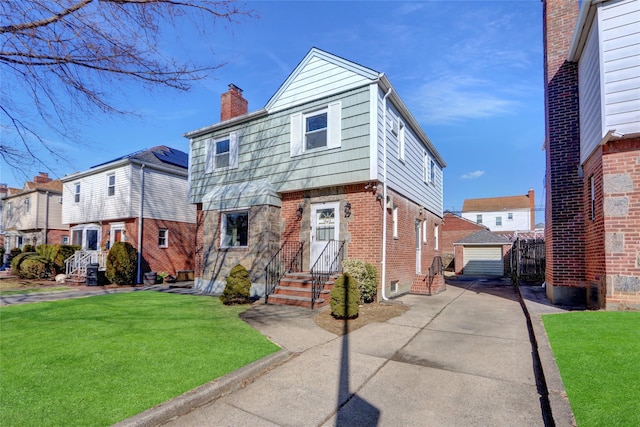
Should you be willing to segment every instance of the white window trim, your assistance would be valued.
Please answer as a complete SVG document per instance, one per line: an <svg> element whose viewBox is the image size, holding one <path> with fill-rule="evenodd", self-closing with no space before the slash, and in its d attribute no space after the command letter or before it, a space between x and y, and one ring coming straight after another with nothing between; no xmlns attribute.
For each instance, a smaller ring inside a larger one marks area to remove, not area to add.
<svg viewBox="0 0 640 427"><path fill-rule="evenodd" d="M74 184L74 203L79 203L81 198L81 183L79 182L75 183Z"/></svg>
<svg viewBox="0 0 640 427"><path fill-rule="evenodd" d="M107 174L107 197L111 197L115 196L116 183L115 174L116 173L111 173ZM110 181L113 176L113 185L111 185ZM110 189L113 188L113 194L110 194Z"/></svg>
<svg viewBox="0 0 640 427"><path fill-rule="evenodd" d="M495 219L495 223L496 221L495 226L497 227L501 227L502 225L502 217L500 216L496 216Z"/></svg>
<svg viewBox="0 0 640 427"><path fill-rule="evenodd" d="M249 248L249 236L247 236L247 245L243 246L238 245L236 246L232 246L224 245L223 243L226 239L226 235L227 215L231 214L240 213L247 213L247 229L249 230L250 226L249 219L249 209L245 210L239 210L227 211L221 212L220 225L220 248L224 249L231 248Z"/></svg>
<svg viewBox="0 0 640 427"><path fill-rule="evenodd" d="M160 228L158 231L158 241L160 238L160 233L164 231L164 244L160 244L159 242L158 247L161 248L168 248L169 246L169 230L166 228Z"/></svg>
<svg viewBox="0 0 640 427"><path fill-rule="evenodd" d="M507 221L512 221L513 219L513 213L508 213L507 216Z"/></svg>
<svg viewBox="0 0 640 427"><path fill-rule="evenodd" d="M595 212L595 179L593 175L589 178L590 184L590 216L592 221L594 221L596 217Z"/></svg>
<svg viewBox="0 0 640 427"><path fill-rule="evenodd" d="M423 231L423 244L427 244L428 242L428 221L426 220L424 220L422 225Z"/></svg>
<svg viewBox="0 0 640 427"><path fill-rule="evenodd" d="M97 248L94 250L101 250L102 232L102 228L100 225L92 224L81 224L70 229L72 238L74 231L82 231L82 240L81 244L82 250L93 250L95 249L87 249L87 230L93 230L97 231L97 240L96 244Z"/></svg>
<svg viewBox="0 0 640 427"><path fill-rule="evenodd" d="M394 205L392 212L392 218L393 232L393 236L394 240L399 238L398 231L398 207Z"/></svg>
<svg viewBox="0 0 640 427"><path fill-rule="evenodd" d="M399 120L398 143L398 159L402 161L403 163L405 160L406 143L405 134L405 126L403 122Z"/></svg>
<svg viewBox="0 0 640 427"><path fill-rule="evenodd" d="M342 117L341 101L329 103L326 107L293 114L290 117L291 124L290 131L290 157L294 157L302 155L306 153L314 153L341 147L342 133ZM307 117L323 113L325 110L327 113L327 145L309 150L305 150L305 121Z"/></svg>
<svg viewBox="0 0 640 427"><path fill-rule="evenodd" d="M30 199L28 195L24 200L23 202L25 211L25 213L29 213L30 211Z"/></svg>
<svg viewBox="0 0 640 427"><path fill-rule="evenodd" d="M238 169L238 153L239 151L238 132L232 132L227 135L216 138L209 138L205 140L205 173L208 174L215 172L234 169ZM229 163L227 167L216 168L215 163L215 158L218 153L216 153L216 143L224 140L229 140Z"/></svg>
<svg viewBox="0 0 640 427"><path fill-rule="evenodd" d="M437 224L435 224L434 229L434 248L435 250L439 250L439 241L438 237L439 225Z"/></svg>

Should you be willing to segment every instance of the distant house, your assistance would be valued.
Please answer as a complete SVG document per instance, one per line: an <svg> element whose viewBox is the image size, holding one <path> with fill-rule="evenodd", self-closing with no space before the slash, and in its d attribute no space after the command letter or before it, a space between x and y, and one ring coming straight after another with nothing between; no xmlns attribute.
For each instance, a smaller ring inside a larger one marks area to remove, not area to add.
<svg viewBox="0 0 640 427"><path fill-rule="evenodd" d="M462 211L462 217L468 220L487 227L492 231L497 232L507 232L531 230L535 230L535 207L534 190L530 189L526 195L500 197L469 199L464 200Z"/></svg>
<svg viewBox="0 0 640 427"><path fill-rule="evenodd" d="M473 233L460 239L454 243L455 257L455 270L456 274L460 274L476 276L502 276L506 274L505 267L505 258L509 253L511 246L511 242L505 237L485 229Z"/></svg>
<svg viewBox="0 0 640 427"><path fill-rule="evenodd" d="M188 202L188 154L166 146L157 146L117 158L62 178L63 188L62 222L70 227L71 243L82 247L82 252L92 255L84 258L103 265L107 251L116 242L127 241L137 249L139 262L138 282L142 273L147 271L164 272L174 275L181 270L192 270L195 248L196 208ZM84 266L80 265L78 269L83 270Z"/></svg>
<svg viewBox="0 0 640 427"><path fill-rule="evenodd" d="M61 206L62 186L61 180L52 180L47 173L42 172L31 181L27 181L22 189L12 188L6 188L6 195L2 202L2 225L4 229L5 247L9 250L16 247L22 249L27 245L54 244L65 243L69 236L69 227L63 224L61 220L62 204Z"/></svg>
<svg viewBox="0 0 640 427"><path fill-rule="evenodd" d="M449 268L453 268L453 262L455 255L454 243L459 240L472 234L482 230L488 230L488 227L462 217L451 212L445 212L442 225L442 231L441 250L445 266Z"/></svg>
<svg viewBox="0 0 640 427"><path fill-rule="evenodd" d="M543 0L545 37L546 163L546 211L545 230L547 247L546 278L547 296L553 303L611 309L628 306L640 308L640 259L638 245L640 233L640 48L640 0L581 1Z"/></svg>
<svg viewBox="0 0 640 427"><path fill-rule="evenodd" d="M340 270L339 260L345 258L363 260L376 266L379 278L378 298L382 299L408 292L434 293L443 289L442 275L434 277L439 265L444 161L384 74L313 47L262 109L251 113L240 89L233 85L222 97L221 122L186 134L191 143L191 201L198 205L198 247L195 288L212 293L221 293L230 269L238 263L249 269L254 294L264 294L267 283L275 273L265 273L274 262L283 263L285 272L294 268L308 272ZM295 296L287 301L292 302L316 297ZM294 255L284 263L283 258L288 251Z"/></svg>

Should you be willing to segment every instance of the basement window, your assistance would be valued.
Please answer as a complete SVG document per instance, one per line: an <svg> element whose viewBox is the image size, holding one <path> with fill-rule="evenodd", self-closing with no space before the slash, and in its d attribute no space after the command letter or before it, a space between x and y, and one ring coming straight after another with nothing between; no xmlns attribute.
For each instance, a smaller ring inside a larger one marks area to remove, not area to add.
<svg viewBox="0 0 640 427"><path fill-rule="evenodd" d="M390 292L393 293L397 293L398 291L398 282L396 279L395 281L391 281L390 288Z"/></svg>

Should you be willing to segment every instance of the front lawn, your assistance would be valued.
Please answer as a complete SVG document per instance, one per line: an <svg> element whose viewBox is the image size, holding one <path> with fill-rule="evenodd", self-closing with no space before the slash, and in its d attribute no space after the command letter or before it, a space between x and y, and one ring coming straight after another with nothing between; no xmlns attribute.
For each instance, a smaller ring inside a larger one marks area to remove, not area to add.
<svg viewBox="0 0 640 427"><path fill-rule="evenodd" d="M277 346L238 318L246 306L223 306L217 298L159 293L149 291L2 307L0 311L0 426L45 426L78 425L107 426L129 417L261 358L278 350Z"/></svg>
<svg viewBox="0 0 640 427"><path fill-rule="evenodd" d="M578 427L599 426L640 426L640 312L574 312L564 314L544 315L542 319L577 423Z"/></svg>

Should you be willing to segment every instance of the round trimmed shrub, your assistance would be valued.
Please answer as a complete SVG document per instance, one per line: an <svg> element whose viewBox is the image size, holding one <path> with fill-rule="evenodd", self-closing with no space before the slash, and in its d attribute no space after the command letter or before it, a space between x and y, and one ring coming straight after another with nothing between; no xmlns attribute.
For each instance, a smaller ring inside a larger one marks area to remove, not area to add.
<svg viewBox="0 0 640 427"><path fill-rule="evenodd" d="M27 257L21 262L18 273L19 276L26 279L41 279L47 277L49 272L49 264L46 258L40 256L35 253L28 253L28 255L32 255Z"/></svg>
<svg viewBox="0 0 640 427"><path fill-rule="evenodd" d="M135 283L137 268L137 252L129 242L116 242L111 248L107 257L105 276L110 283L121 285L131 285Z"/></svg>
<svg viewBox="0 0 640 427"><path fill-rule="evenodd" d="M342 262L343 270L345 273L349 273L358 283L361 301L363 303L370 303L374 302L376 297L378 280L376 268L369 263L366 263L360 260L349 259Z"/></svg>
<svg viewBox="0 0 640 427"><path fill-rule="evenodd" d="M245 304L250 302L250 296L251 282L249 277L249 273L246 268L239 264L232 268L228 277L227 278L225 287L220 299L222 303L226 305L241 304Z"/></svg>
<svg viewBox="0 0 640 427"><path fill-rule="evenodd" d="M358 283L349 273L345 273L336 280L333 288L330 293L330 306L333 317L340 319L349 319L356 318L359 313L360 293L358 287Z"/></svg>

